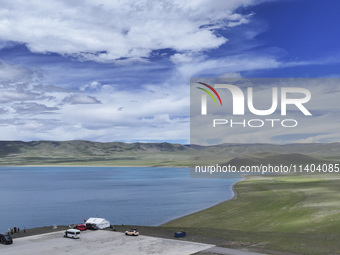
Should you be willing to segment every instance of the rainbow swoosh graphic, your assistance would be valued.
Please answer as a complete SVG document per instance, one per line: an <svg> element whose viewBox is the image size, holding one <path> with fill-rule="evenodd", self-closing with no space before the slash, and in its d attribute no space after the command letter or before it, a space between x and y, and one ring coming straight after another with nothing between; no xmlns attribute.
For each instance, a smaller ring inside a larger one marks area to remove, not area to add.
<svg viewBox="0 0 340 255"><path fill-rule="evenodd" d="M217 97L218 98L221 105L222 107L222 102L220 97L216 90L211 86L205 83L200 82L196 82L198 83L205 86L211 90ZM213 95L209 90L199 87L196 87L199 89L204 91L208 94L210 95L210 96L213 100L216 106L217 104L217 103Z"/></svg>

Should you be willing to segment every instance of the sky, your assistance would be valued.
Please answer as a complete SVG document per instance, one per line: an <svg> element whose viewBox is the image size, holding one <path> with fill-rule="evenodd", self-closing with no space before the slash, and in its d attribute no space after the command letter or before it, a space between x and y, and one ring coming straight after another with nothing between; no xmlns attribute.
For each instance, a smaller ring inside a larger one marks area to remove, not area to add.
<svg viewBox="0 0 340 255"><path fill-rule="evenodd" d="M338 13L340 2L335 0L191 0L187 1L177 0L152 1L148 0L85 0L80 2L73 0L10 0L0 0L0 140L20 140L24 141L43 140L86 140L104 142L118 141L129 142L167 142L187 144L190 139L190 77L269 78L283 77L322 78L338 78L340 74L340 35L339 31L340 17ZM284 134L274 134L264 142L293 142L292 137ZM319 142L325 141L316 136L308 141ZM258 142L250 136L241 142ZM337 136L328 136L327 141L336 141ZM320 131L312 130L308 133L320 135ZM303 135L301 130L296 140L300 141Z"/></svg>

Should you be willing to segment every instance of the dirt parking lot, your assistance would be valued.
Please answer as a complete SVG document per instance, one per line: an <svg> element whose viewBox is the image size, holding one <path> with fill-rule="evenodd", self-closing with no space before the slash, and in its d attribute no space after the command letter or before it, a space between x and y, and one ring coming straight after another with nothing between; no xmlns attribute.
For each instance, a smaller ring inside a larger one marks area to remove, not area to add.
<svg viewBox="0 0 340 255"><path fill-rule="evenodd" d="M27 255L36 254L47 255L63 254L68 253L74 255L80 255L87 254L94 255L98 254L102 255L109 254L129 254L136 253L140 255L147 254L188 255L213 247L212 245L169 239L145 236L141 235L137 237L125 236L123 233L110 231L86 231L82 232L81 238L75 240L63 237L63 231L14 239L14 243L11 245L0 245L0 255Z"/></svg>

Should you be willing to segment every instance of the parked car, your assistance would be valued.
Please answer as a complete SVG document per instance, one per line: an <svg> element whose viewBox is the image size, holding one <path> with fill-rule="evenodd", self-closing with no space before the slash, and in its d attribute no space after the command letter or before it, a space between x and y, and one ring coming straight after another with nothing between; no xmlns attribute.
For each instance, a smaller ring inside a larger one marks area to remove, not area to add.
<svg viewBox="0 0 340 255"><path fill-rule="evenodd" d="M138 228L130 228L130 230L125 231L125 235L134 236L138 236L139 234L138 230L136 229Z"/></svg>
<svg viewBox="0 0 340 255"><path fill-rule="evenodd" d="M97 224L87 223L86 224L86 228L90 230L98 230L99 228L95 225Z"/></svg>
<svg viewBox="0 0 340 255"><path fill-rule="evenodd" d="M13 242L13 241L10 235L6 234L0 234L0 243L3 244L12 244Z"/></svg>
<svg viewBox="0 0 340 255"><path fill-rule="evenodd" d="M64 237L66 237L74 239L79 239L81 234L80 231L81 230L73 229L69 229L64 232Z"/></svg>
<svg viewBox="0 0 340 255"><path fill-rule="evenodd" d="M75 225L74 229L77 229L81 231L85 231L87 228L84 224L77 224L79 225Z"/></svg>

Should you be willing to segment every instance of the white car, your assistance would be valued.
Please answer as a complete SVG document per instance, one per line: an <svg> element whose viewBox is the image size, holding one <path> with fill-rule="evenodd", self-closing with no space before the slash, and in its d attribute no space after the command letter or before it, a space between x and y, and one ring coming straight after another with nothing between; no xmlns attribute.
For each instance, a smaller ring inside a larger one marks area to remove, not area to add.
<svg viewBox="0 0 340 255"><path fill-rule="evenodd" d="M125 235L134 236L138 236L139 234L138 230L136 229L138 228L132 228L129 230L125 231Z"/></svg>

